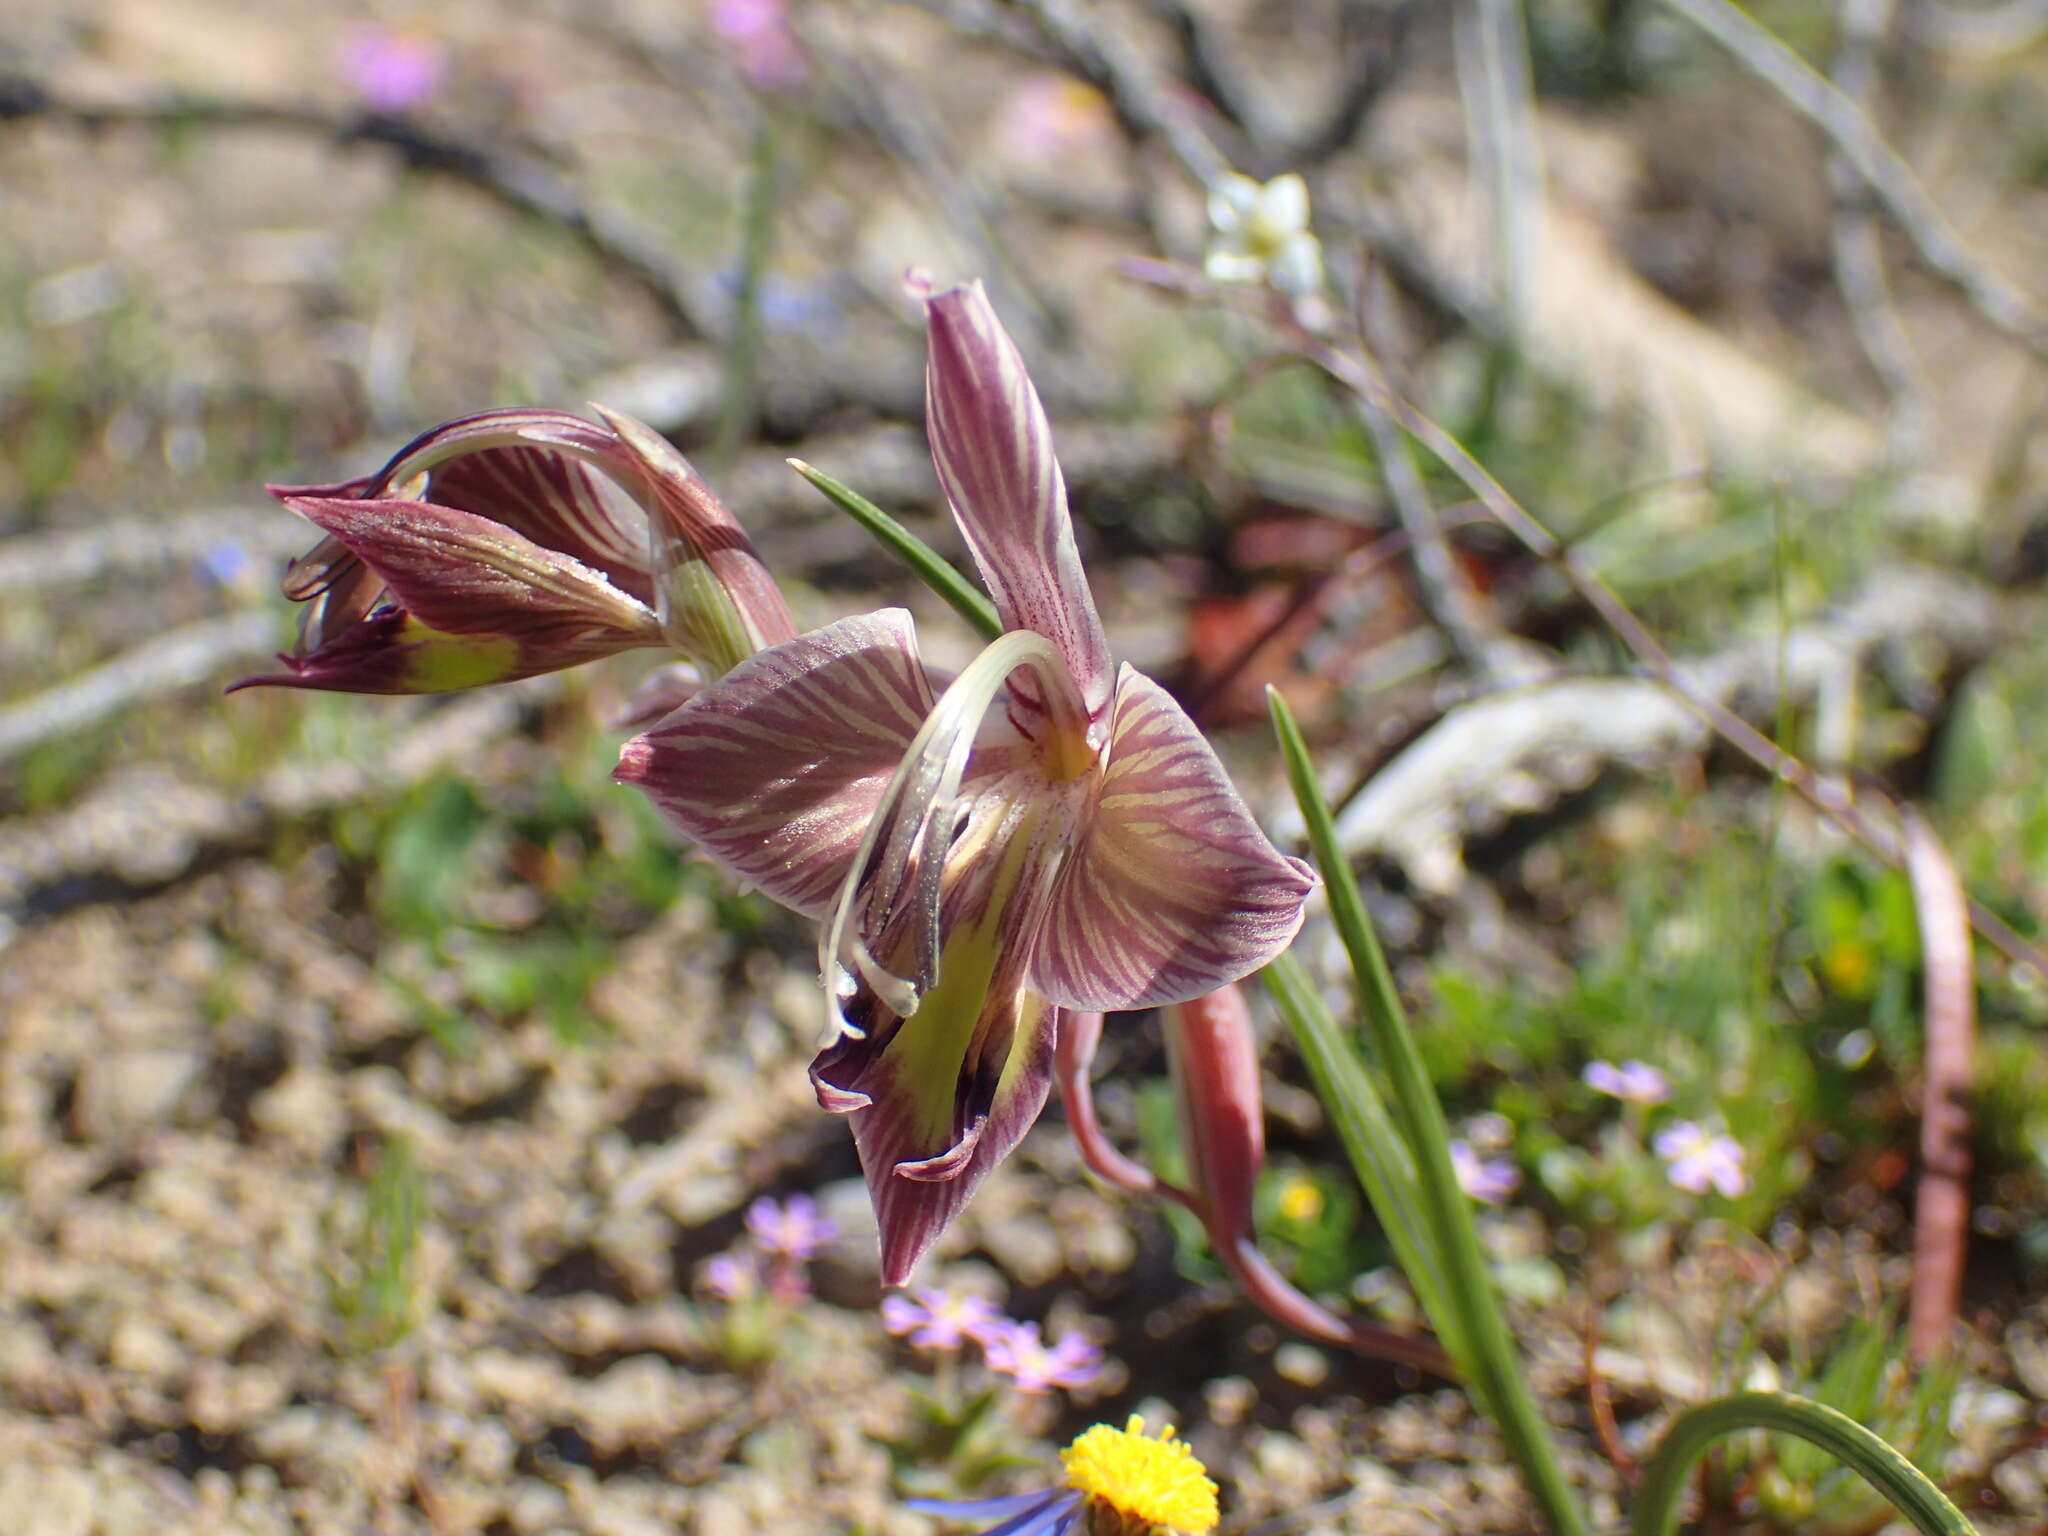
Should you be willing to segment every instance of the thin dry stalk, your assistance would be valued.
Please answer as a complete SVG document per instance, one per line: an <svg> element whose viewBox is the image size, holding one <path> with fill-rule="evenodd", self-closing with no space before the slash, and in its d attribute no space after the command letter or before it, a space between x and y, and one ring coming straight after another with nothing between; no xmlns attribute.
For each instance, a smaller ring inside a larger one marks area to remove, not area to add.
<svg viewBox="0 0 2048 1536"><path fill-rule="evenodd" d="M1520 9L1512 0L1458 0L1453 12L1453 35L1472 175L1484 198L1493 234L1491 277L1507 335L1519 338L1531 313L1540 274L1534 267L1540 250L1543 186L1531 64Z"/></svg>
<svg viewBox="0 0 2048 1536"><path fill-rule="evenodd" d="M1493 673L1493 644L1499 633L1453 555L1412 454L1411 444L1377 401L1366 393L1353 391L1354 402L1367 427L1402 528L1412 552L1412 568L1423 609L1448 638L1461 660L1480 677ZM1389 282L1377 266L1361 275L1360 329L1378 352L1386 329L1386 311L1393 301Z"/></svg>
<svg viewBox="0 0 2048 1536"><path fill-rule="evenodd" d="M1577 551L1563 544L1495 479L1446 429L1389 387L1375 364L1302 329L1281 305L1272 312L1302 354L1346 388L1375 397L1388 414L1454 472L1492 516L1537 557L1557 570L1576 594L1629 649L1647 674L1693 710L1719 737L1895 869L1906 861L1899 840L1865 813L1842 782L1819 773L1767 737L1727 705L1692 688L1662 644ZM2048 983L2048 959L1981 902L1965 897L1972 927L2015 965Z"/></svg>
<svg viewBox="0 0 2048 1536"><path fill-rule="evenodd" d="M516 212L540 219L568 232L607 267L632 280L656 303L678 336L694 340L719 334L689 296L684 277L658 243L617 213L584 200L575 188L531 155L491 147L397 117L368 113L341 113L301 104L170 94L115 101L73 100L39 81L22 76L0 75L0 123L38 118L66 122L94 130L131 126L157 131L203 127L267 129L314 136L336 145L381 147L394 153L407 170L443 176L466 184Z"/></svg>
<svg viewBox="0 0 2048 1536"><path fill-rule="evenodd" d="M2048 356L2048 323L2028 297L1982 261L1936 206L1903 159L1892 149L1860 109L1773 34L1727 0L1663 0L1666 5L1713 40L1823 132L1915 246L1928 266L1958 289L1985 319L2043 356Z"/></svg>
<svg viewBox="0 0 2048 1536"><path fill-rule="evenodd" d="M1905 857L1921 935L1926 1042L1920 1144L1921 1165L1916 1198L1913 1278L1909 1314L1909 1344L1915 1360L1925 1361L1939 1352L1950 1339L1957 1313L1966 1258L1970 1197L1969 1094L1975 1030L1975 983L1968 916L1960 875L1938 837L1921 817L1909 810L1903 814Z"/></svg>
<svg viewBox="0 0 2048 1536"><path fill-rule="evenodd" d="M1831 242L1836 280L1860 347L1887 394L1890 406L1890 456L1895 464L1915 464L1924 458L1932 438L1928 382L1894 303L1885 273L1881 237L1868 192L1848 158L1838 150L1829 156L1828 174L1833 207ZM1837 89L1861 111L1870 112L1879 56L1895 15L1895 0L1845 0L1842 13L1842 41L1831 73Z"/></svg>

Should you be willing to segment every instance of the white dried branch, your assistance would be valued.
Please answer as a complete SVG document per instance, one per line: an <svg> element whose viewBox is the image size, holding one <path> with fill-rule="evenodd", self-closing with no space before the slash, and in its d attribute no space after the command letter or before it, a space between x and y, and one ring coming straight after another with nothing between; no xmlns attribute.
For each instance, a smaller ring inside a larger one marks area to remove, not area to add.
<svg viewBox="0 0 2048 1536"><path fill-rule="evenodd" d="M0 593L43 591L105 579L141 576L167 567L204 560L224 547L239 546L239 552L252 557L287 556L307 549L315 537L302 522L274 506L214 512L198 511L157 517L98 522L88 528L19 535L0 542Z"/></svg>
<svg viewBox="0 0 2048 1536"><path fill-rule="evenodd" d="M453 699L419 703L420 718L383 749L360 757L288 761L274 768L247 791L231 792L191 780L162 762L120 766L86 798L57 812L0 823L0 948L4 946L36 893L76 879L105 879L136 885L160 884L182 875L206 849L251 841L273 824L390 793L452 763L473 760L484 745L508 732L528 705L550 697L561 685L553 675Z"/></svg>
<svg viewBox="0 0 2048 1536"><path fill-rule="evenodd" d="M1337 825L1348 853L1392 859L1423 889L1448 897L1464 883L1463 845L1517 815L1544 810L1615 764L1651 764L1700 747L1710 735L1706 723L1676 694L1647 678L1563 679L1487 696L1452 710L1381 770L1341 814ZM1873 654L1890 645L1934 643L1955 657L1981 657L2014 625L2004 597L1965 579L1910 566L1884 573L1850 603L1789 633L1783 644L1782 685L1793 698L1811 698L1861 669ZM1766 719L1775 707L1780 641L1768 635L1677 666L1685 684L1700 696Z"/></svg>
<svg viewBox="0 0 2048 1536"><path fill-rule="evenodd" d="M276 643L276 618L269 610L251 609L185 626L153 637L103 663L13 705L0 708L0 764L44 742L103 721L136 704L209 681L233 665L270 652Z"/></svg>
<svg viewBox="0 0 2048 1536"><path fill-rule="evenodd" d="M1663 0L1666 5L1712 39L1823 132L1869 186L1929 267L1956 287L1987 320L2044 356L2048 356L2048 323L2032 300L1982 261L1935 204L1903 159L1893 150L1861 110L1770 31L1727 0Z"/></svg>

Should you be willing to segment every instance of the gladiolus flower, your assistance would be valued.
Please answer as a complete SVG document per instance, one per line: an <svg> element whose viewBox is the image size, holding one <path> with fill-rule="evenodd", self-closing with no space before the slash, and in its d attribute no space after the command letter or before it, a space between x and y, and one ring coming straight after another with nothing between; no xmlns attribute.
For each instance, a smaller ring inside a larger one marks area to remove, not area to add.
<svg viewBox="0 0 2048 1536"><path fill-rule="evenodd" d="M539 675L637 647L671 646L712 676L795 633L786 606L743 531L689 463L657 433L630 418L604 412L605 427L560 412L507 409L459 419L420 435L375 475L333 486L271 487L274 496L328 535L286 572L284 594L308 605L288 671L236 683L395 694L447 691Z"/></svg>
<svg viewBox="0 0 2048 1536"><path fill-rule="evenodd" d="M982 1536L1067 1536L1076 1530L1094 1536L1153 1536L1161 1531L1179 1536L1204 1536L1219 1523L1218 1490L1202 1463L1167 1425L1157 1437L1146 1435L1142 1417L1132 1414L1123 1430L1099 1424L1084 1432L1061 1453L1067 1479L1055 1488L1008 1497L974 1501L913 1500L912 1510L953 1518L996 1521Z"/></svg>
<svg viewBox="0 0 2048 1536"><path fill-rule="evenodd" d="M636 785L711 858L796 911L822 918L821 964L834 1036L810 1069L822 1106L849 1115L881 1227L884 1281L897 1285L1038 1114L1049 1091L1057 1011L1127 1009L1183 1001L1250 973L1283 949L1297 930L1313 873L1275 850L1256 826L1198 728L1162 688L1127 666L1117 672L1080 565L1048 422L1017 351L976 283L928 298L927 426L941 484L1006 630L942 690L924 669L908 614L893 609L843 620L754 656L624 749L617 777Z"/></svg>

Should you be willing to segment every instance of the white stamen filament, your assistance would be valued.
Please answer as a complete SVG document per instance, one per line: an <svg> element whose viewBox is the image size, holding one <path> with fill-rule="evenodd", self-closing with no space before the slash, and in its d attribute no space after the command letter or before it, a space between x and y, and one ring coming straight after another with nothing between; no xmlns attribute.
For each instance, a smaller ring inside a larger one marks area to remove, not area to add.
<svg viewBox="0 0 2048 1536"><path fill-rule="evenodd" d="M1063 656L1051 640L1031 630L1012 630L995 639L947 687L905 751L873 815L821 934L820 966L827 983L828 1035L859 1037L866 1032L844 1018L843 1005L866 985L896 1015L910 1017L939 965L941 882L957 818L959 789L981 726L1012 673L1022 666L1035 667L1047 691L1061 687L1075 695L1076 711L1085 717ZM908 886L912 902L910 936L919 949L914 978L901 975L869 949L869 932L852 931L865 891L878 891L893 909Z"/></svg>

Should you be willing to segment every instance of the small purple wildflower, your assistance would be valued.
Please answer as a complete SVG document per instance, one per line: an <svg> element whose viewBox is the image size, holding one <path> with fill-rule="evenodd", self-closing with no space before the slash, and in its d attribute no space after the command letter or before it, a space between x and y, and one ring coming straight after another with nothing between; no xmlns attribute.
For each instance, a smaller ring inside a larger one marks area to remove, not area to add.
<svg viewBox="0 0 2048 1536"><path fill-rule="evenodd" d="M1583 1070L1582 1081L1596 1091L1627 1102L1648 1105L1662 1103L1670 1097L1670 1082L1660 1070L1639 1060L1632 1059L1619 1066L1603 1060L1591 1061Z"/></svg>
<svg viewBox="0 0 2048 1536"><path fill-rule="evenodd" d="M1695 1122L1677 1121L1658 1132L1653 1141L1654 1151L1669 1164L1666 1175L1675 1187L1693 1193L1705 1193L1710 1187L1729 1199L1747 1192L1750 1182L1744 1168L1744 1154L1741 1145L1728 1136L1716 1134Z"/></svg>
<svg viewBox="0 0 2048 1536"><path fill-rule="evenodd" d="M911 1297L893 1293L882 1299L881 1313L885 1327L892 1335L908 1335L908 1342L916 1348L946 1352L957 1350L970 1341L986 1346L993 1338L1014 1325L987 1299L967 1293L920 1287Z"/></svg>
<svg viewBox="0 0 2048 1536"><path fill-rule="evenodd" d="M419 106L434 94L444 75L446 53L442 44L430 37L397 29L379 28L360 31L344 47L342 58L344 72L363 104L376 113L398 114Z"/></svg>
<svg viewBox="0 0 2048 1536"><path fill-rule="evenodd" d="M737 1301L757 1293L761 1288L761 1278L757 1264L748 1256L733 1252L715 1255L703 1265L700 1276L701 1288L709 1295L725 1301Z"/></svg>
<svg viewBox="0 0 2048 1536"><path fill-rule="evenodd" d="M219 588L234 589L245 585L254 571L255 564L246 546L239 540L228 538L213 542L193 561L195 573L203 580Z"/></svg>
<svg viewBox="0 0 2048 1536"><path fill-rule="evenodd" d="M749 1205L744 1218L747 1231L764 1252L792 1263L805 1263L838 1233L836 1225L819 1214L814 1200L803 1194L794 1194L781 1203L765 1195Z"/></svg>
<svg viewBox="0 0 2048 1536"><path fill-rule="evenodd" d="M710 26L732 49L742 76L751 84L765 91L786 91L802 83L808 72L807 62L790 28L783 0L716 0L710 11Z"/></svg>
<svg viewBox="0 0 2048 1536"><path fill-rule="evenodd" d="M1101 1349L1078 1332L1065 1332L1056 1344L1046 1345L1037 1323L1013 1323L1007 1328L990 1334L985 1340L987 1364L992 1371L1011 1377L1020 1392L1037 1395L1059 1388L1077 1390L1093 1383L1100 1371Z"/></svg>
<svg viewBox="0 0 2048 1536"><path fill-rule="evenodd" d="M1501 1159L1482 1159L1467 1140L1452 1140L1449 1148L1454 1171L1463 1192L1470 1198L1484 1204L1500 1204L1513 1195L1521 1181L1520 1173L1509 1160Z"/></svg>

